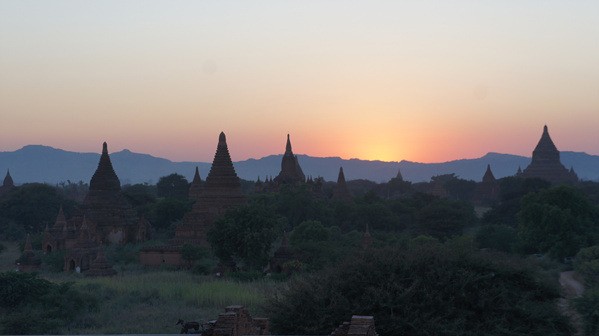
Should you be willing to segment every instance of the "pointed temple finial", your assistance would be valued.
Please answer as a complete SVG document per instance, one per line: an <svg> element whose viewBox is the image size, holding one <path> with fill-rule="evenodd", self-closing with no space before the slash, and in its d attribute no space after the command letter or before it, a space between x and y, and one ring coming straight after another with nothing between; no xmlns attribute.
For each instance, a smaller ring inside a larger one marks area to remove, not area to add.
<svg viewBox="0 0 599 336"><path fill-rule="evenodd" d="M344 201L350 201L352 198L347 186L344 174L343 168L341 167L340 167L337 182L333 190L332 200Z"/></svg>
<svg viewBox="0 0 599 336"><path fill-rule="evenodd" d="M544 125L543 133L548 133L548 129L547 125Z"/></svg>
<svg viewBox="0 0 599 336"><path fill-rule="evenodd" d="M490 166L490 164L488 164L486 170L486 171L482 179L482 182L487 183L494 183L496 180Z"/></svg>
<svg viewBox="0 0 599 336"><path fill-rule="evenodd" d="M337 183L340 184L344 184L346 183L344 174L343 169L344 168L340 167L338 175L338 178Z"/></svg>
<svg viewBox="0 0 599 336"><path fill-rule="evenodd" d="M106 141L105 143L104 141L103 144L102 154L108 154L107 145Z"/></svg>
<svg viewBox="0 0 599 336"><path fill-rule="evenodd" d="M398 173L397 171L396 179L399 181L403 181L403 177L401 173L401 171L398 167Z"/></svg>
<svg viewBox="0 0 599 336"><path fill-rule="evenodd" d="M224 132L222 130L219 136L219 145L224 144L226 145L226 136Z"/></svg>
<svg viewBox="0 0 599 336"><path fill-rule="evenodd" d="M199 169L196 165L193 181L192 179L192 183L197 183L201 182L201 178L199 173Z"/></svg>
<svg viewBox="0 0 599 336"><path fill-rule="evenodd" d="M290 141L290 136L291 135L287 134L287 138L285 154L292 154L292 147Z"/></svg>

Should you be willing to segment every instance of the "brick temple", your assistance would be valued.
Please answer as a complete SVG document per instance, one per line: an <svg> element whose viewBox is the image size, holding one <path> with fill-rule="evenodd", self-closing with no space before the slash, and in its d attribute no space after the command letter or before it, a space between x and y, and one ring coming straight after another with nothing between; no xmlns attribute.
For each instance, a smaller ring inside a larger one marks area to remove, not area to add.
<svg viewBox="0 0 599 336"><path fill-rule="evenodd" d="M539 178L550 182L553 184L576 183L579 179L573 169L567 170L562 164L560 160L560 153L553 142L549 134L546 124L543 129L543 133L537 145L533 151L532 160L529 166L525 168L522 172L517 174L516 176L524 178Z"/></svg>
<svg viewBox="0 0 599 336"><path fill-rule="evenodd" d="M176 245L181 245L187 243L197 244L204 246L208 246L206 235L214 220L221 216L229 209L245 203L245 197L242 192L240 180L235 171L229 152L225 134L220 132L217 148L211 168L205 182L202 185L197 168L190 190L189 197L195 200L192 210L183 217L182 224L177 227L175 233L175 238L171 241Z"/></svg>
<svg viewBox="0 0 599 336"><path fill-rule="evenodd" d="M98 166L90 181L89 190L80 209L75 212L71 218L67 219L61 206L53 227L45 227L42 246L45 253L51 253L55 251L66 250L64 270L77 270L84 272L90 269L92 262L98 258L98 252L103 249L103 244L124 244L144 241L148 239L150 231L150 224L144 217L138 218L136 213L122 193L120 181L114 170L108 153L107 144L103 142L103 147Z"/></svg>

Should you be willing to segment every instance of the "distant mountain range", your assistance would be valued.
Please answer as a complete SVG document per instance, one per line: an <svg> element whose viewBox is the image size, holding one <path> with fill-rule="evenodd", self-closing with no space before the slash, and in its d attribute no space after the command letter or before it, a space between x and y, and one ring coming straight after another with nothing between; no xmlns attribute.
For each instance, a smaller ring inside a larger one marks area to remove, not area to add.
<svg viewBox="0 0 599 336"><path fill-rule="evenodd" d="M322 158L303 155L298 155L299 162L306 176L321 177L328 181L336 181L339 169L342 165L347 180L363 179L379 182L385 182L396 176L399 170L405 180L415 182L429 181L432 176L453 173L464 179L480 181L489 163L496 178L514 175L519 166L523 169L531 162L529 157L495 153L489 153L480 158L458 160L440 163L422 163L406 161L395 162L373 161L354 159L345 160L338 157L328 157ZM100 154L71 152L46 146L30 145L12 152L0 152L0 183L8 168L16 184L31 182L44 182L53 184L70 181L75 183L81 181L88 183L97 166ZM200 175L204 180L209 171L211 163L205 162L175 162L146 154L134 153L128 150L110 153L114 168L122 184L146 183L155 184L160 177L173 173L181 174L191 181L196 165L200 170ZM263 158L234 162L235 169L240 177L247 180L256 180L259 176L262 181L267 176L275 177L280 171L281 155L271 155ZM562 163L568 168L573 167L581 179L599 181L599 156L578 152L561 152Z"/></svg>

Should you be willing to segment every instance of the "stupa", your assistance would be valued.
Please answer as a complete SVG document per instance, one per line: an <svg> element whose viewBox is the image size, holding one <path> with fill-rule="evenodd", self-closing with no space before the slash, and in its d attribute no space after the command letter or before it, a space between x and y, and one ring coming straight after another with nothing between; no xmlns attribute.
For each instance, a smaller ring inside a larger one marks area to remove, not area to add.
<svg viewBox="0 0 599 336"><path fill-rule="evenodd" d="M334 188L332 198L333 200L346 202L352 200L352 197L347 187L343 169L344 168L340 167L338 177L337 183Z"/></svg>
<svg viewBox="0 0 599 336"><path fill-rule="evenodd" d="M3 181L3 185L1 186L0 187L0 196L7 193L11 190L15 188L14 182L10 174L9 170L8 169L5 177Z"/></svg>
<svg viewBox="0 0 599 336"><path fill-rule="evenodd" d="M536 147L533 151L531 164L523 170L521 174L517 174L518 177L527 178L538 178L546 180L554 184L570 183L574 183L578 181L578 178L573 169L570 171L564 167L560 161L560 152L558 151L549 134L547 126L545 124L542 135Z"/></svg>
<svg viewBox="0 0 599 336"><path fill-rule="evenodd" d="M240 180L235 171L229 152L224 131L219 134L219 141L213 162L210 171L193 207L191 211L184 216L182 223L176 230L175 237L172 242L178 245L186 243L192 243L207 246L207 242L206 235L214 220L221 216L229 209L244 203L245 199L241 189Z"/></svg>
<svg viewBox="0 0 599 336"><path fill-rule="evenodd" d="M489 163L481 182L477 184L475 191L474 202L480 205L489 205L498 200L499 196L499 184L493 174Z"/></svg>
<svg viewBox="0 0 599 336"><path fill-rule="evenodd" d="M98 166L90 181L88 194L86 196L81 207L83 215L86 216L90 226L92 226L98 234L96 241L102 241L121 244L136 241L136 236L138 232L137 226L138 222L136 213L121 193L121 187L120 182L113 168L108 152L106 142L104 142L102 152Z"/></svg>
<svg viewBox="0 0 599 336"><path fill-rule="evenodd" d="M274 183L279 186L285 184L297 184L305 182L305 176L300 166L296 155L293 154L289 133L287 137L286 149L282 159L281 166L281 170L277 177L274 178Z"/></svg>

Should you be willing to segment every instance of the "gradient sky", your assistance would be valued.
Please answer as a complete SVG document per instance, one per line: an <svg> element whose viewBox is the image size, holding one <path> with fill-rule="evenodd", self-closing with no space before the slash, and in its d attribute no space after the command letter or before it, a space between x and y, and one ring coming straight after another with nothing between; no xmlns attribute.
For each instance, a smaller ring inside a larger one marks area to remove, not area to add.
<svg viewBox="0 0 599 336"><path fill-rule="evenodd" d="M277 1L81 1L17 1L0 1L0 151L12 151L28 144L42 144L73 151L100 152L103 140L108 142L111 153L125 148L178 161L212 161L220 130L226 132L233 161L284 152L286 133L291 133L294 152L315 156L432 162L479 157L490 151L530 156L546 123L558 149L599 154L599 1L484 1Z"/></svg>

